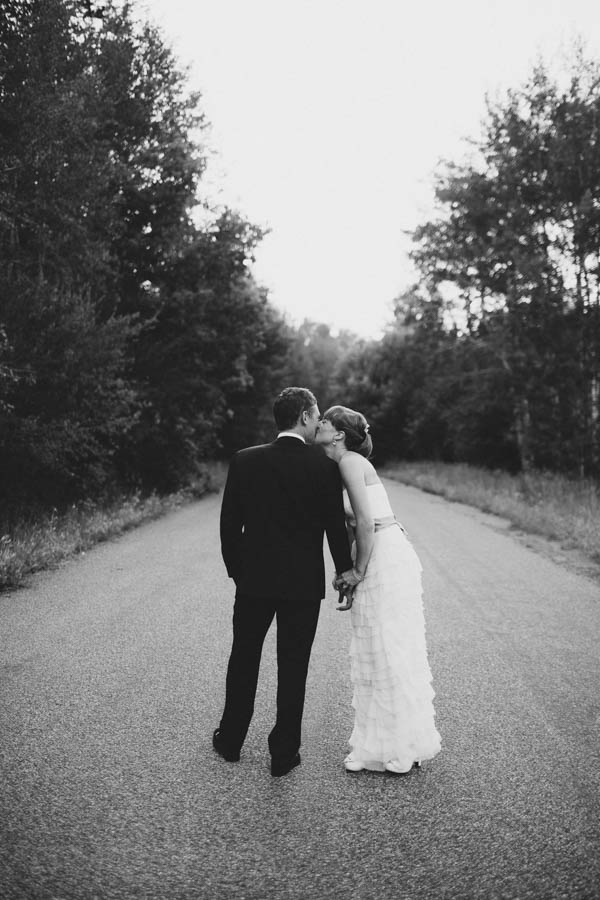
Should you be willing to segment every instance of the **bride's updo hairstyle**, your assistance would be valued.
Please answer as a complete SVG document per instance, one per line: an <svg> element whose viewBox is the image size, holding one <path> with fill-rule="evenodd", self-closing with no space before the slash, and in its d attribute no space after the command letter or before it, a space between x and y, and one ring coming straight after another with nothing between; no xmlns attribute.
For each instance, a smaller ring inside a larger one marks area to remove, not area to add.
<svg viewBox="0 0 600 900"><path fill-rule="evenodd" d="M323 418L331 422L336 430L344 432L346 439L345 445L347 449L359 453L368 459L371 455L373 448L372 440L369 431L369 426L364 416L359 412L343 406L337 405L330 408L324 413Z"/></svg>

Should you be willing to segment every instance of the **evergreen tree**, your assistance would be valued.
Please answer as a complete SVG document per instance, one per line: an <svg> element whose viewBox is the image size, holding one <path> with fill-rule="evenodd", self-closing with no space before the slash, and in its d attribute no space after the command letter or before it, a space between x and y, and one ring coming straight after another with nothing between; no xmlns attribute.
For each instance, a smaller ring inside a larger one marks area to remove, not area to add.
<svg viewBox="0 0 600 900"><path fill-rule="evenodd" d="M270 384L268 355L285 353L284 327L249 274L248 263L261 233L234 212L204 217L205 225L195 224L194 210L202 200L201 193L206 154L202 141L204 122L197 96L188 90L185 76L156 28L136 20L130 7L107 0L94 4L62 0L10 0L0 8L0 483L0 496L11 505L60 505L82 497L107 494L126 486L169 489L186 483L202 460L220 449L223 429L235 444L231 425L246 402L257 404L258 419Z"/></svg>

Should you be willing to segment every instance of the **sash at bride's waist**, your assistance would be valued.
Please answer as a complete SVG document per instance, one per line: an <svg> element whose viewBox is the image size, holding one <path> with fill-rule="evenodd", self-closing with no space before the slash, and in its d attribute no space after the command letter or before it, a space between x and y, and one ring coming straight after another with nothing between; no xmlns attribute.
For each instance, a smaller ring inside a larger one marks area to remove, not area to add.
<svg viewBox="0 0 600 900"><path fill-rule="evenodd" d="M377 520L374 523L374 531L377 532L382 530L397 525L406 535L406 531L399 521L394 516L389 517Z"/></svg>

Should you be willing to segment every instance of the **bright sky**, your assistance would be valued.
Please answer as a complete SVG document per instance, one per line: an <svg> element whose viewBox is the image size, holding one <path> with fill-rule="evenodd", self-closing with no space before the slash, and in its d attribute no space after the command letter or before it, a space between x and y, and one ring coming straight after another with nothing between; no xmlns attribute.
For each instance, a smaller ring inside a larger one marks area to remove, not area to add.
<svg viewBox="0 0 600 900"><path fill-rule="evenodd" d="M558 64L577 37L584 39L589 52L600 58L600 14L597 0L256 0L139 0L139 5L161 28L182 63L191 66L191 84L202 92L202 108L212 124L210 144L217 154L211 165L212 180L221 188L221 201L239 209L250 221L271 229L258 251L254 274L269 290L272 301L296 323L305 317L376 337L391 318L392 299L413 282L413 273L407 255L410 243L403 233L431 216L433 175L439 158L458 159L466 152L465 138L479 136L486 94L523 83L539 57Z"/></svg>

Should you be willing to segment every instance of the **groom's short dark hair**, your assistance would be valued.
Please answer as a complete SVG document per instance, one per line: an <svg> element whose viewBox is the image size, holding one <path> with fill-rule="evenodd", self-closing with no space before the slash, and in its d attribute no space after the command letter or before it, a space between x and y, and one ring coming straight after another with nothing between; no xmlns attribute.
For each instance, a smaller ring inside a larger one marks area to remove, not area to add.
<svg viewBox="0 0 600 900"><path fill-rule="evenodd" d="M273 407L273 413L276 425L280 431L292 428L297 424L299 418L304 410L308 411L314 407L318 402L312 392L306 388L300 387L288 387L281 392L274 402Z"/></svg>

